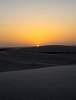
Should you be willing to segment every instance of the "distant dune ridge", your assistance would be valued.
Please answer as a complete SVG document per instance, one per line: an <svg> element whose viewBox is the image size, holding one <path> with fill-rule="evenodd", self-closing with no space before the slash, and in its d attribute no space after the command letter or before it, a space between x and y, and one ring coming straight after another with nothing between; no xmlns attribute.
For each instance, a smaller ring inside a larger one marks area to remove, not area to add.
<svg viewBox="0 0 76 100"><path fill-rule="evenodd" d="M26 69L32 69L37 68L48 67L60 65L65 65L76 64L76 46L70 46L54 45L48 45L48 46L32 47L22 47L6 48L0 48L0 72L9 71L17 70Z"/></svg>

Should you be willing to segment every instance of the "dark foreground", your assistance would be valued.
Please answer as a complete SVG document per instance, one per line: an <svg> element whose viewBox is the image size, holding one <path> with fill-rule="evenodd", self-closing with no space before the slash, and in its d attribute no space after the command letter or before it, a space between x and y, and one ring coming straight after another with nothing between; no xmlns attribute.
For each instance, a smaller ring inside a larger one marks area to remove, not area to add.
<svg viewBox="0 0 76 100"><path fill-rule="evenodd" d="M0 100L76 100L76 66L74 65L75 66L71 65L73 66L64 66L44 68L38 69L26 70L20 71L6 72L0 73Z"/></svg>
<svg viewBox="0 0 76 100"><path fill-rule="evenodd" d="M76 64L76 46L41 46L43 47L38 47L37 49L37 47L21 48L4 48L0 49L0 72L9 71L19 70L26 69L33 69L45 67L48 66L46 67L65 65L72 65Z"/></svg>
<svg viewBox="0 0 76 100"><path fill-rule="evenodd" d="M43 46L43 47L36 48L38 47L22 48L1 48L0 51L0 100L76 100L76 47L74 46ZM45 67L47 68L44 68ZM18 71L19 70L21 71Z"/></svg>

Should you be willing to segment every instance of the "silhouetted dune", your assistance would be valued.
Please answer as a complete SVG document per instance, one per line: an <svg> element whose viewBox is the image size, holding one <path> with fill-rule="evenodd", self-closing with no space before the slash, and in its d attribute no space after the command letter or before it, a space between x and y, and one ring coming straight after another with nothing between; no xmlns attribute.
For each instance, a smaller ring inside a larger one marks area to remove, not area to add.
<svg viewBox="0 0 76 100"><path fill-rule="evenodd" d="M53 52L51 53L55 52L60 53L58 52L63 52L63 53L67 52L68 54L68 52L72 53L76 53L76 46L71 46L57 45L47 45L47 46L33 47L18 47L14 48L16 47L8 48L0 48L0 51L7 51L5 50L10 51L15 51L28 52Z"/></svg>
<svg viewBox="0 0 76 100"><path fill-rule="evenodd" d="M51 46L47 46L35 47L31 47L23 48L25 47L19 48L21 47L15 48L1 48L0 51L0 72L7 71L17 70L26 69L40 68L48 66L46 67L48 67L60 65L65 65L76 64L76 47L74 46L59 46L53 45Z"/></svg>

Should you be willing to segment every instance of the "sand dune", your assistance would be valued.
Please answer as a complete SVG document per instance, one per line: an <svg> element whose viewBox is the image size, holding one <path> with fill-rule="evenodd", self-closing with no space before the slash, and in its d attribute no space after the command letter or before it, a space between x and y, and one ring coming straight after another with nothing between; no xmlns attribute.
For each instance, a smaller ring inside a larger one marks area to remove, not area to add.
<svg viewBox="0 0 76 100"><path fill-rule="evenodd" d="M0 99L3 100L76 100L76 47L74 47L68 46L70 47L64 46L44 46L42 47L37 47L39 48L34 47L24 48L4 48L0 49ZM19 70L21 71L18 71Z"/></svg>
<svg viewBox="0 0 76 100"><path fill-rule="evenodd" d="M0 99L3 100L76 100L76 66L71 65L69 66L65 66L49 67L48 69L46 65L46 68L37 69L29 70L16 71L10 72L6 72L0 73Z"/></svg>
<svg viewBox="0 0 76 100"><path fill-rule="evenodd" d="M75 51L76 47L66 46L44 46L37 48L37 47L21 48L8 48L0 49L0 72L6 71L19 70L24 69L28 69L39 68L48 66L48 67L60 65L65 65L76 64L76 55Z"/></svg>

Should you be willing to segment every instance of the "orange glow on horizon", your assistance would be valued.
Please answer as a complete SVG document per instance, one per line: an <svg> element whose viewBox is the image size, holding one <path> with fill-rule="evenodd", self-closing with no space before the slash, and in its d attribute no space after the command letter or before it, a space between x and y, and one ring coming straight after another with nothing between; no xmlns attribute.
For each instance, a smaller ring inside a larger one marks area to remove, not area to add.
<svg viewBox="0 0 76 100"><path fill-rule="evenodd" d="M37 46L48 44L57 44L62 43L66 44L71 42L69 41L74 41L75 43L76 34L73 37L72 33L73 31L73 34L76 33L76 29L75 30L73 26L73 28L70 26L67 27L67 24L65 24L62 22L63 23L59 22L51 22L51 23L47 21L42 20L44 21L39 20L41 21L37 20L39 21L31 20L33 21L28 22L25 24L21 23L17 24L13 23L10 23L1 27L0 29L0 33L4 33L0 35L0 43L8 43L6 44L10 43L10 44L12 43L17 45L17 44L21 45L25 45L30 46L28 45Z"/></svg>
<svg viewBox="0 0 76 100"><path fill-rule="evenodd" d="M74 0L54 0L0 0L0 36L0 47L3 46L35 46L48 45L61 44L65 45L72 44L76 44L76 1Z"/></svg>

